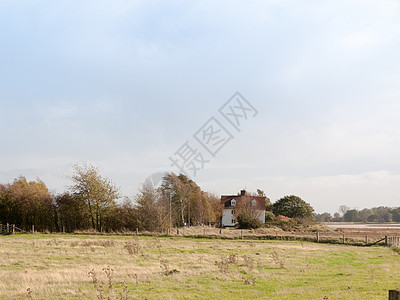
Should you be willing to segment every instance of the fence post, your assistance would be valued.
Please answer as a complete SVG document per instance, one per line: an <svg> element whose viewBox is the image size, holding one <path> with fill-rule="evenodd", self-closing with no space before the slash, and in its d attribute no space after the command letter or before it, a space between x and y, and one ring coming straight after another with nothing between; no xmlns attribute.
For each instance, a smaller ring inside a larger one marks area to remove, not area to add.
<svg viewBox="0 0 400 300"><path fill-rule="evenodd" d="M220 229L219 232L219 234L222 234L222 229Z"/></svg>
<svg viewBox="0 0 400 300"><path fill-rule="evenodd" d="M398 290L389 290L389 300L400 300L400 291Z"/></svg>
<svg viewBox="0 0 400 300"><path fill-rule="evenodd" d="M387 247L388 243L388 238L389 237L385 236L385 244Z"/></svg>
<svg viewBox="0 0 400 300"><path fill-rule="evenodd" d="M136 235L138 235L138 226L136 229Z"/></svg>
<svg viewBox="0 0 400 300"><path fill-rule="evenodd" d="M368 235L366 235L365 238L365 243L367 246L368 242Z"/></svg>
<svg viewBox="0 0 400 300"><path fill-rule="evenodd" d="M241 239L243 239L243 230L241 230Z"/></svg>
<svg viewBox="0 0 400 300"><path fill-rule="evenodd" d="M345 237L344 233L342 238L343 244L345 244Z"/></svg>
<svg viewBox="0 0 400 300"><path fill-rule="evenodd" d="M7 223L6 227L7 225L6 230L7 235L9 232L9 223Z"/></svg>
<svg viewBox="0 0 400 300"><path fill-rule="evenodd" d="M319 232L316 232L316 240L318 243L320 239L319 238Z"/></svg>
<svg viewBox="0 0 400 300"><path fill-rule="evenodd" d="M36 232L35 231L34 225L32 225L32 233Z"/></svg>
<svg viewBox="0 0 400 300"><path fill-rule="evenodd" d="M13 224L12 227L12 232L14 235L15 231L15 224Z"/></svg>

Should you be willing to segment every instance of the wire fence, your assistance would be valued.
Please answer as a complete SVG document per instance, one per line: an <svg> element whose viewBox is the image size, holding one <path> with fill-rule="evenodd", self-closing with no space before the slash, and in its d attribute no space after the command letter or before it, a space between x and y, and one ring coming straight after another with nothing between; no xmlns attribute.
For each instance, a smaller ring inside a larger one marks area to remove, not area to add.
<svg viewBox="0 0 400 300"><path fill-rule="evenodd" d="M164 236L177 237L179 236L197 238L243 239L254 240L264 240L303 241L325 243L355 245L361 246L384 245L391 247L400 247L400 235L391 235L392 232L384 232L375 231L359 232L355 231L343 232L332 231L324 232L316 231L312 232L290 231L270 231L263 228L251 230L231 229L206 226L190 226L178 228L169 228L155 232L143 231L135 230L137 231L113 232L79 231L75 232L77 234L100 234L133 235ZM27 232L15 226L15 224L0 224L0 234L6 235L16 233L25 233ZM31 233L35 232L33 225Z"/></svg>

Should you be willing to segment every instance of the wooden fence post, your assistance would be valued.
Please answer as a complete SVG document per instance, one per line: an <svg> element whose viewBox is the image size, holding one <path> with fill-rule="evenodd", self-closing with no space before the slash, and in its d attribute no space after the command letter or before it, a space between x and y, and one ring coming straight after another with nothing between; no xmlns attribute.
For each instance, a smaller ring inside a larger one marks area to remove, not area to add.
<svg viewBox="0 0 400 300"><path fill-rule="evenodd" d="M365 238L365 243L367 246L368 242L368 235L366 235Z"/></svg>
<svg viewBox="0 0 400 300"><path fill-rule="evenodd" d="M243 239L243 230L241 230L241 239Z"/></svg>
<svg viewBox="0 0 400 300"><path fill-rule="evenodd" d="M388 243L388 238L389 237L385 236L385 244L387 247Z"/></svg>
<svg viewBox="0 0 400 300"><path fill-rule="evenodd" d="M8 235L9 231L9 223L7 223L6 232Z"/></svg>
<svg viewBox="0 0 400 300"><path fill-rule="evenodd" d="M342 240L343 238L343 244L345 244L345 235L343 234Z"/></svg>
<svg viewBox="0 0 400 300"><path fill-rule="evenodd" d="M222 234L222 229L220 229L219 232L219 234Z"/></svg>
<svg viewBox="0 0 400 300"><path fill-rule="evenodd" d="M389 300L400 300L400 290L389 290Z"/></svg>
<svg viewBox="0 0 400 300"><path fill-rule="evenodd" d="M36 232L35 231L34 225L32 225L32 233Z"/></svg>
<svg viewBox="0 0 400 300"><path fill-rule="evenodd" d="M136 235L138 235L138 226L136 229Z"/></svg>
<svg viewBox="0 0 400 300"><path fill-rule="evenodd" d="M320 239L319 238L319 232L316 232L316 240L318 243Z"/></svg>
<svg viewBox="0 0 400 300"><path fill-rule="evenodd" d="M15 224L13 224L12 227L12 232L14 235L15 231Z"/></svg>

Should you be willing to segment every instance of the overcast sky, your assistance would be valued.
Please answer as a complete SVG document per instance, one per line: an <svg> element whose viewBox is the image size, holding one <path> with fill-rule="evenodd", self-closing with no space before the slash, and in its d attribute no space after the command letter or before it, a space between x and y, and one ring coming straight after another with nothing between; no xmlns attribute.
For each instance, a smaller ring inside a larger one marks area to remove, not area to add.
<svg viewBox="0 0 400 300"><path fill-rule="evenodd" d="M123 195L133 196L146 177L161 171L178 171L169 158L178 159L186 142L196 153L191 156L209 161L195 175L188 172L203 190L221 194L237 193L242 188L255 192L257 188L263 189L272 201L293 193L311 204L317 212L335 212L342 203L355 208L378 206L400 206L400 1L333 0L329 1L82 1L0 1L0 182L8 183L21 174L31 180L40 177L52 192L63 192L71 184L72 164L86 162L99 166L101 174L112 179L121 189ZM225 129L225 140L221 140L213 157L193 135L206 128L211 116ZM247 101L247 115L241 117L238 131L218 110L238 91Z"/></svg>

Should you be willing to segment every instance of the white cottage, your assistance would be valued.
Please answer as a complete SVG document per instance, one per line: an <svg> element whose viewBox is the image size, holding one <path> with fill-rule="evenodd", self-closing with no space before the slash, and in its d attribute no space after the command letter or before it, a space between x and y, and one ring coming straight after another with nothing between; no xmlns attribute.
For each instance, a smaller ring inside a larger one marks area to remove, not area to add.
<svg viewBox="0 0 400 300"><path fill-rule="evenodd" d="M256 211L257 215L261 222L265 223L265 221L266 196L256 196L248 195L245 190L241 190L240 195L221 195L221 203L223 207L221 223L222 227L232 227L237 225L236 216L236 210L245 206L250 207Z"/></svg>

